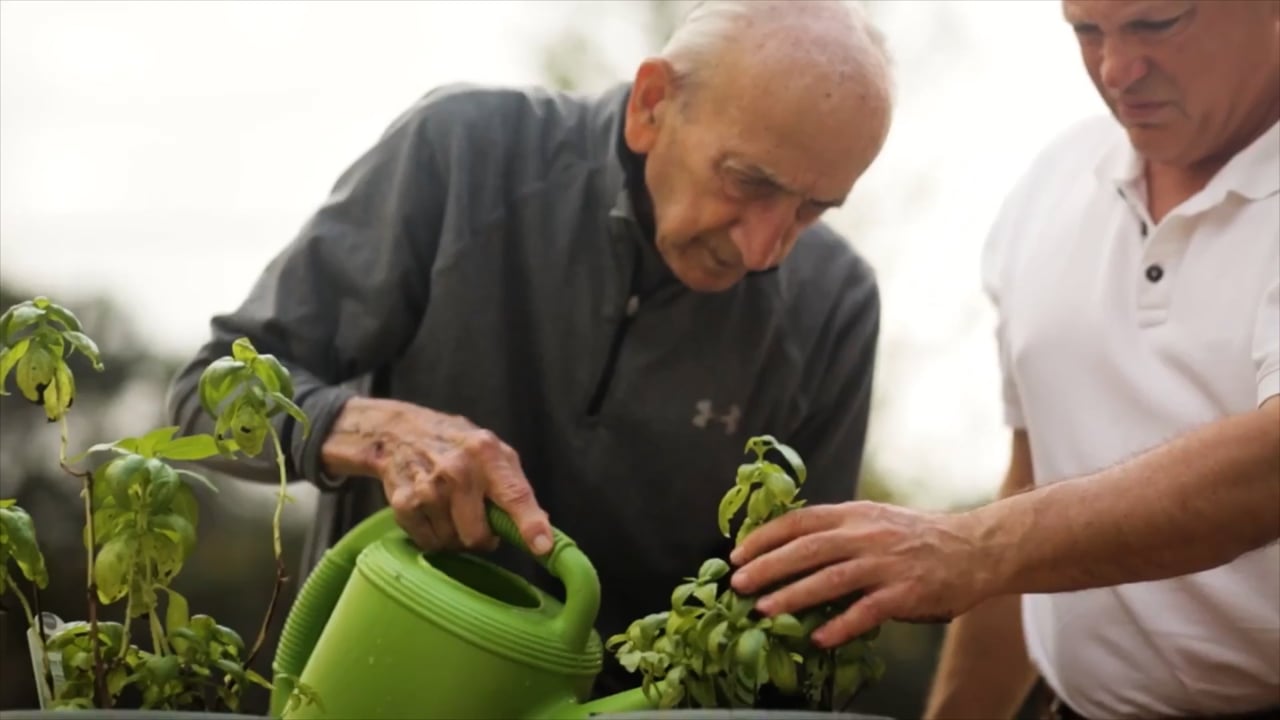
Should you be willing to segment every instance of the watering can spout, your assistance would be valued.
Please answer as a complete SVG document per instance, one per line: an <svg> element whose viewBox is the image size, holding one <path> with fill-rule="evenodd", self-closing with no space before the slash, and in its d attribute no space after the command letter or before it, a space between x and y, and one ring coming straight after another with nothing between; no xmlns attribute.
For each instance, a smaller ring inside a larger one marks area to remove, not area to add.
<svg viewBox="0 0 1280 720"><path fill-rule="evenodd" d="M636 688L561 709L548 717L577 720L605 714L622 713L654 709L657 705L657 698L651 699L644 694L642 688Z"/></svg>

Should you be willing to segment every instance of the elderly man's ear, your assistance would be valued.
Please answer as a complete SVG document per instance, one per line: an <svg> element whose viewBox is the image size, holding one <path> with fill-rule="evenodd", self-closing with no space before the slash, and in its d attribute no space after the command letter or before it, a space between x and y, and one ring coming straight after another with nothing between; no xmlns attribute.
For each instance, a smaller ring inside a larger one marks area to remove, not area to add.
<svg viewBox="0 0 1280 720"><path fill-rule="evenodd" d="M626 110L624 136L628 146L634 152L642 154L649 152L656 143L658 131L673 105L675 90L675 73L670 63L662 58L650 58L641 63L637 71Z"/></svg>

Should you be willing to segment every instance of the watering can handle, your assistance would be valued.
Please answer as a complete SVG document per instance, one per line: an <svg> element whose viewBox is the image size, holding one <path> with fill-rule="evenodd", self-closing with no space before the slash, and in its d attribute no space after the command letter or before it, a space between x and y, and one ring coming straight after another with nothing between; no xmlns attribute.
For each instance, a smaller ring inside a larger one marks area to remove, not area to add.
<svg viewBox="0 0 1280 720"><path fill-rule="evenodd" d="M397 523L392 508L383 508L359 523L324 554L301 588L282 629L273 666L274 679L269 711L271 717L281 717L296 679L300 677L321 634L346 586L360 553L371 544L389 536L407 536ZM553 623L567 647L577 650L585 648L598 612L600 593L598 577L589 560L572 539L554 527L552 550L543 557L537 557L538 562L561 581L565 589L564 607ZM486 513L493 532L503 540L530 553L511 517L496 505L486 501Z"/></svg>

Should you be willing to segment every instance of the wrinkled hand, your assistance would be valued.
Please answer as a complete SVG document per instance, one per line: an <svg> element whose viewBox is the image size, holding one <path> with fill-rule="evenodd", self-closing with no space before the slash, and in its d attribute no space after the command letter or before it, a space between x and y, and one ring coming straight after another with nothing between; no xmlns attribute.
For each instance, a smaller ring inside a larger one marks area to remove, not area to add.
<svg viewBox="0 0 1280 720"><path fill-rule="evenodd" d="M358 465L371 470L379 479L398 523L423 550L494 550L499 542L489 526L485 506L486 497L511 516L527 546L537 555L544 555L553 546L549 517L537 502L514 449L486 429L481 429L465 418L398 401L360 398L347 402L326 442L324 453L328 464L342 466L341 458L357 454Z"/></svg>
<svg viewBox="0 0 1280 720"><path fill-rule="evenodd" d="M801 610L855 593L862 594L847 610L815 631L811 639L820 646L836 647L889 620L941 622L961 614L983 598L986 570L963 516L925 513L890 505L868 502L852 502L835 505L815 505L794 510L748 534L730 558L738 567L731 580L735 590L743 594L767 593L757 601L756 608L767 615Z"/></svg>

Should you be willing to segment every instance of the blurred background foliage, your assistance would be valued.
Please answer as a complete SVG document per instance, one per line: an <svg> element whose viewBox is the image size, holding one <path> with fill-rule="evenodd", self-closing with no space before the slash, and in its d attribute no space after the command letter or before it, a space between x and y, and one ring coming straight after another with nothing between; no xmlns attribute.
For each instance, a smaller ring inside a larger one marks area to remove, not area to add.
<svg viewBox="0 0 1280 720"><path fill-rule="evenodd" d="M255 633L272 590L271 489L212 474L218 493L196 488L201 504L198 549L173 586L188 598L193 612L205 612L249 638ZM42 413L15 393L0 399L0 497L14 497L35 519L43 550L57 573L40 599L42 608L69 620L84 617L84 551L79 539L82 519L78 482L57 468L57 430L44 422ZM79 395L70 417L72 450L142 432L165 424L163 402L166 385L185 358L159 356L148 348L121 308L105 297L54 297L75 311L102 349L106 371L94 373L78 356L73 362ZM852 710L901 718L919 717L944 626L889 623L883 630L878 646L888 668L882 683L863 691ZM591 30L591 12L609 13L613 4L589 5L587 15L548 40L538 61L547 84L565 90L591 92L630 77L631 68L609 66ZM4 670L0 688L0 708L33 707L37 705L20 606L5 597L0 622L0 645ZM688 0L637 0L647 7L635 29L655 51L691 4ZM895 478L882 471L873 450L866 456L858 496L886 502L908 503L910 478ZM314 506L314 489L296 483L291 492L298 501L285 508L285 554L296 563ZM0 309L45 292L4 275L0 268ZM254 668L268 677L280 626L279 615ZM938 55L928 54L898 62L897 73L929 72ZM947 23L944 11L933 28L916 28L937 43L963 43L965 38L939 31ZM882 338L879 365L882 373L893 365L898 348ZM249 697L245 710L264 714L267 696L259 691ZM878 381L876 407L894 389ZM892 13L894 2L871 5L872 14ZM292 601L296 586L288 583L282 601L286 609ZM932 191L924 186L915 192L917 201ZM850 235L859 243L856 221Z"/></svg>

